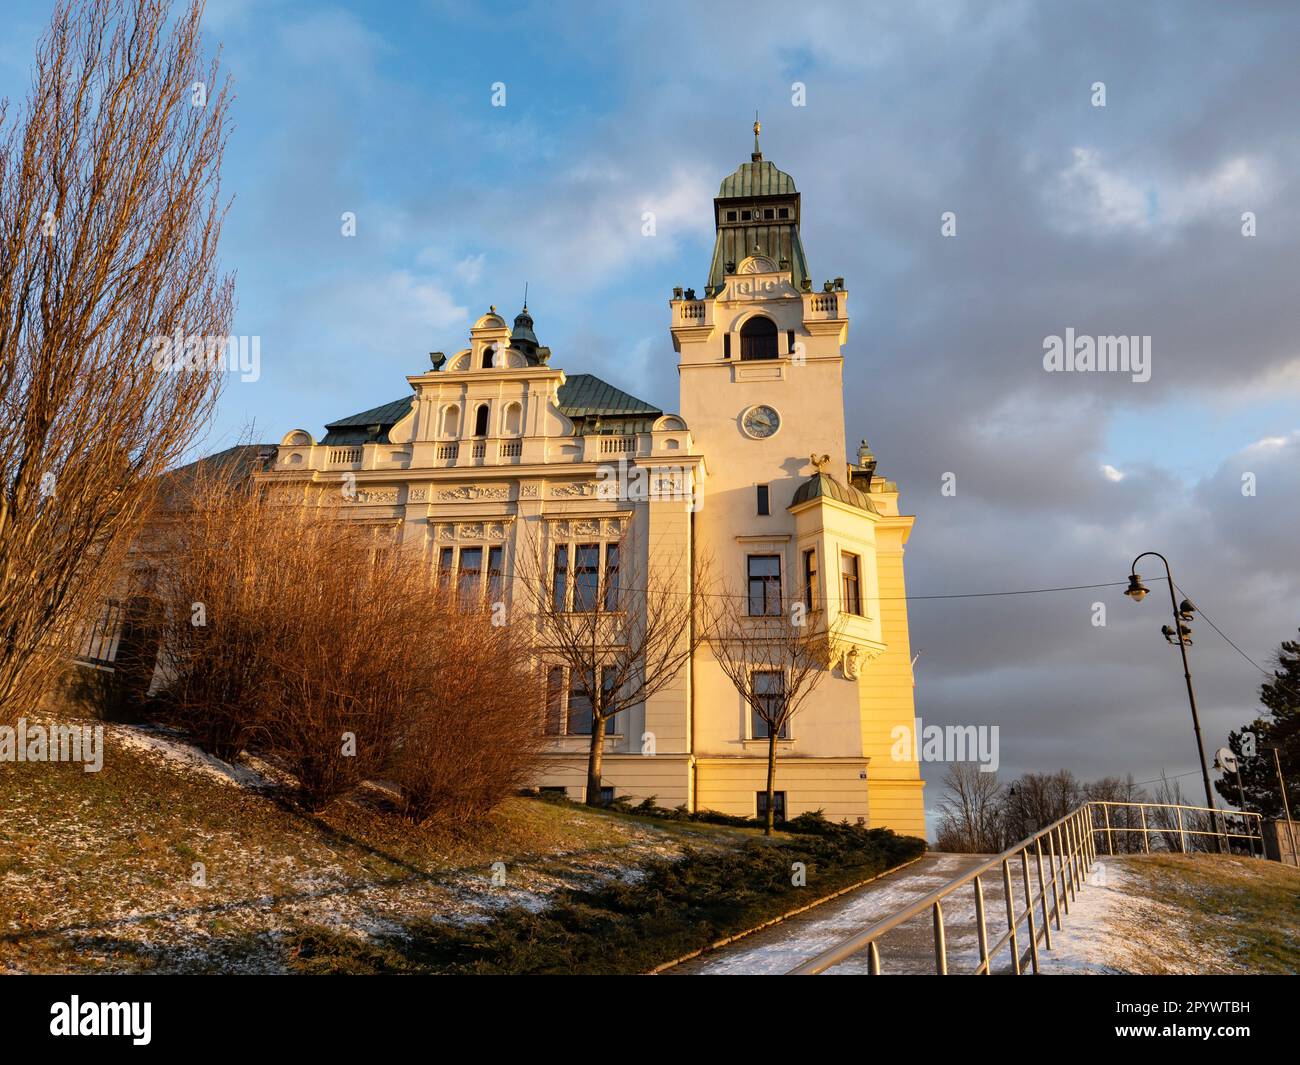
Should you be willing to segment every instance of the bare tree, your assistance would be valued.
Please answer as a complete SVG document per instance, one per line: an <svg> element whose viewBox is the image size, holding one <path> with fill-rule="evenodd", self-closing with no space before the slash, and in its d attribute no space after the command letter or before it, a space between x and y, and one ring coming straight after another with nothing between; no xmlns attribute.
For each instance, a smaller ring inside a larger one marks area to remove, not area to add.
<svg viewBox="0 0 1300 1065"><path fill-rule="evenodd" d="M1107 838L1107 842L1100 845L1109 846L1117 853L1141 853L1144 848L1142 827L1144 815L1140 807L1128 805L1146 802L1146 797L1130 775L1125 779L1108 777L1085 784L1082 790L1082 797L1084 801L1120 804L1106 807L1097 827ZM1111 832L1105 833L1108 822Z"/></svg>
<svg viewBox="0 0 1300 1065"><path fill-rule="evenodd" d="M773 832L777 742L789 729L790 724L831 669L835 626L827 627L825 610L805 611L803 602L792 604L789 614L767 599L757 605L746 595L738 595L725 590L709 599L711 637L708 643L718 664L767 736L767 753L765 835Z"/></svg>
<svg viewBox="0 0 1300 1065"><path fill-rule="evenodd" d="M6 100L0 107L0 720L16 717L39 698L62 667L77 626L101 601L150 507L160 473L176 462L212 409L221 376L208 362L178 371L175 360L157 358L160 338L225 336L232 313L232 281L218 275L216 252L222 217L218 174L228 128L228 95L215 60L204 66L199 31L201 4L197 0L170 23L170 5L160 0L88 0L58 5L35 58L31 92L13 120Z"/></svg>
<svg viewBox="0 0 1300 1065"><path fill-rule="evenodd" d="M610 722L674 684L708 632L694 607L708 579L708 563L684 551L653 550L638 552L638 541L629 523L615 541L582 544L547 533L521 542L515 566L535 631L535 648L547 670L558 668L567 674L567 686L548 692L549 732L564 717L559 702L571 692L591 714L585 804L601 805L601 775L605 738Z"/></svg>
<svg viewBox="0 0 1300 1065"><path fill-rule="evenodd" d="M939 850L970 853L999 853L1004 846L1001 810L1004 793L995 773L982 772L976 763L963 762L950 765L946 771L943 782L948 794L939 804L940 820L937 832L937 846Z"/></svg>
<svg viewBox="0 0 1300 1065"><path fill-rule="evenodd" d="M1067 770L1060 770L1054 773L1026 773L1008 787L1003 801L1003 825L1007 842L1018 841L1051 824L1078 807L1082 799L1081 787L1073 774Z"/></svg>

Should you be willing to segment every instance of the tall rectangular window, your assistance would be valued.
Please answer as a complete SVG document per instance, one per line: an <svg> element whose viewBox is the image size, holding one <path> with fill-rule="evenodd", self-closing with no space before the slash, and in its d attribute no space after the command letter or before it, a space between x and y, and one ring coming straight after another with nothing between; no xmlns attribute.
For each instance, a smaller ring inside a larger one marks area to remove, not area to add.
<svg viewBox="0 0 1300 1065"><path fill-rule="evenodd" d="M460 548L458 575L458 592L463 606L473 606L478 598L482 565L482 547Z"/></svg>
<svg viewBox="0 0 1300 1065"><path fill-rule="evenodd" d="M804 578L804 596L805 606L809 612L816 610L819 597L817 561L817 554L815 549L808 549L803 552Z"/></svg>
<svg viewBox="0 0 1300 1065"><path fill-rule="evenodd" d="M439 554L438 575L439 587L446 589L450 587L453 573L455 548L450 547L442 547Z"/></svg>
<svg viewBox="0 0 1300 1065"><path fill-rule="evenodd" d="M777 739L789 739L789 722L780 720L784 713L785 685L784 673L777 671L755 671L751 676L751 685L754 704L751 708L752 718L752 738L757 739L768 739L770 732L770 722L780 722Z"/></svg>
<svg viewBox="0 0 1300 1065"><path fill-rule="evenodd" d="M568 564L568 550L567 545L556 545L554 555L553 578L553 606L556 611L565 611L567 604Z"/></svg>
<svg viewBox="0 0 1300 1065"><path fill-rule="evenodd" d="M604 610L613 612L619 609L620 597L619 581L620 573L619 545L615 543L606 545L605 555Z"/></svg>
<svg viewBox="0 0 1300 1065"><path fill-rule="evenodd" d="M795 354L796 348L795 330L787 330L787 353L791 355Z"/></svg>
<svg viewBox="0 0 1300 1065"><path fill-rule="evenodd" d="M570 670L571 681L568 699L567 733L571 735L591 735L593 711L591 698L588 694L589 686L593 684L591 672L587 672L584 676L579 670Z"/></svg>
<svg viewBox="0 0 1300 1065"><path fill-rule="evenodd" d="M504 548L500 544L489 547L487 577L488 575L487 595L489 604L504 603L504 575L503 562Z"/></svg>
<svg viewBox="0 0 1300 1065"><path fill-rule="evenodd" d="M544 727L544 735L563 735L563 713L565 693L564 688L564 668L559 666L555 666L548 670Z"/></svg>
<svg viewBox="0 0 1300 1065"><path fill-rule="evenodd" d="M842 601L841 608L844 612L855 615L862 615L861 591L860 586L860 560L858 555L843 552L841 556L842 582Z"/></svg>
<svg viewBox="0 0 1300 1065"><path fill-rule="evenodd" d="M782 612L781 604L780 555L750 555L748 559L748 597L749 615L754 616L775 616Z"/></svg>
<svg viewBox="0 0 1300 1065"><path fill-rule="evenodd" d="M757 509L758 516L766 516L770 514L770 501L769 486L765 484L756 485Z"/></svg>
<svg viewBox="0 0 1300 1065"><path fill-rule="evenodd" d="M599 572L600 544L583 544L575 547L575 567L572 611L577 612L588 612L596 610L599 599L600 570Z"/></svg>
<svg viewBox="0 0 1300 1065"><path fill-rule="evenodd" d="M731 337L730 333L725 333L723 337L724 359L731 359Z"/></svg>

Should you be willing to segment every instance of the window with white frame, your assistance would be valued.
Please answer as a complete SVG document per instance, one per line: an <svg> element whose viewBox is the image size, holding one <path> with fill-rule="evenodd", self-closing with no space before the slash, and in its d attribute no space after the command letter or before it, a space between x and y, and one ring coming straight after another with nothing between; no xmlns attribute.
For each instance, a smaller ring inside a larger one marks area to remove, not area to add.
<svg viewBox="0 0 1300 1065"><path fill-rule="evenodd" d="M841 604L842 611L851 615L862 616L861 576L860 571L860 556L843 551L841 558L842 591Z"/></svg>
<svg viewBox="0 0 1300 1065"><path fill-rule="evenodd" d="M619 542L590 542L555 543L552 553L551 592L553 609L578 613L620 610L621 570L623 563Z"/></svg>
<svg viewBox="0 0 1300 1065"><path fill-rule="evenodd" d="M546 703L544 714L544 734L550 736L590 736L593 728L594 709L591 696L594 674L589 670L579 671L555 664L547 670ZM614 669L601 668L602 700L608 707L616 679ZM617 735L616 718L607 724L607 735Z"/></svg>
<svg viewBox="0 0 1300 1065"><path fill-rule="evenodd" d="M753 739L768 739L771 733L770 722L780 721L777 739L790 739L789 722L781 719L784 712L785 692L785 677L781 671L762 670L751 673L751 733Z"/></svg>

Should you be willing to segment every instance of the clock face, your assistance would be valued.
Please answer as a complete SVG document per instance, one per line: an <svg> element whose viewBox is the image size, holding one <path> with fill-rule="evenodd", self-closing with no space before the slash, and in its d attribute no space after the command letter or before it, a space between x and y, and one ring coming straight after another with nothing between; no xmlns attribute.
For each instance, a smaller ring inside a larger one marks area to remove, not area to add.
<svg viewBox="0 0 1300 1065"><path fill-rule="evenodd" d="M741 422L742 428L746 434L755 439L765 439L775 434L779 428L781 423L780 415L773 407L761 404L750 408L742 415Z"/></svg>

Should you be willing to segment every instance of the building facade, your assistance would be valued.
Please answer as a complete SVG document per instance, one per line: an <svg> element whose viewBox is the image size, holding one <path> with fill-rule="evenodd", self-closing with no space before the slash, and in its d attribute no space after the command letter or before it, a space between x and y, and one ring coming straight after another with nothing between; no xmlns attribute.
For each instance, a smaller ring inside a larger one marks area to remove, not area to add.
<svg viewBox="0 0 1300 1065"><path fill-rule="evenodd" d="M467 346L449 356L433 352L429 371L406 378L411 392L392 403L331 423L320 440L301 428L286 434L262 477L287 499L332 500L348 518L369 525L377 550L401 550L466 593L511 610L526 606L532 558L561 569L567 606L582 609L578 596L616 568L622 579L693 591L691 558L707 557L723 587L742 590L759 612L783 611L801 601L822 611L836 634L824 679L778 741L777 810L786 817L821 808L828 816L925 836L923 789L914 755L914 697L902 559L913 518L900 512L897 485L879 476L865 441L849 463L842 400L848 298L841 278L813 287L800 237L801 199L791 178L761 157L756 128L752 158L723 181L714 204L716 245L704 294L678 289L669 305L671 339L679 358L679 410L667 413L589 374L566 374L538 341L527 305L510 325L493 307L474 323ZM611 721L601 772L605 793L754 817L764 799L768 739L705 643L673 682ZM539 784L584 797L591 715L572 702L556 718Z"/></svg>

